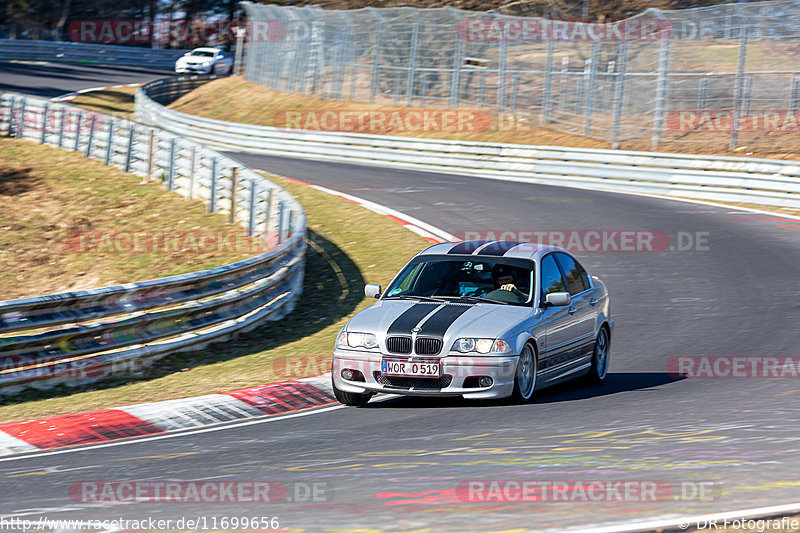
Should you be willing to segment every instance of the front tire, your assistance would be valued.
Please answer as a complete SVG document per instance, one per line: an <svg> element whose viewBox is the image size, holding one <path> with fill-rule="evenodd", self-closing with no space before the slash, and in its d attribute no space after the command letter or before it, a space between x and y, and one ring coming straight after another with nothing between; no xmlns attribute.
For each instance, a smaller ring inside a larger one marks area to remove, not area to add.
<svg viewBox="0 0 800 533"><path fill-rule="evenodd" d="M589 383L597 385L602 384L606 378L609 365L610 339L607 328L602 327L598 333L595 343L592 358L592 364L587 379Z"/></svg>
<svg viewBox="0 0 800 533"><path fill-rule="evenodd" d="M519 357L515 374L514 387L512 395L513 400L517 403L525 403L529 401L534 397L538 370L538 356L535 350L531 344L525 344Z"/></svg>
<svg viewBox="0 0 800 533"><path fill-rule="evenodd" d="M336 386L332 378L332 388L335 398L341 403L348 406L362 407L368 403L372 396L372 393L352 393L339 390Z"/></svg>

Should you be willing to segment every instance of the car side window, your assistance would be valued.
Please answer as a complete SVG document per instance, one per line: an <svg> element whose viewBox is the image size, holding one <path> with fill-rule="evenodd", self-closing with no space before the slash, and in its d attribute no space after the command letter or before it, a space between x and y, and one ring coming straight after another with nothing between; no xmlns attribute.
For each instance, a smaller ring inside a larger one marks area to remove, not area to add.
<svg viewBox="0 0 800 533"><path fill-rule="evenodd" d="M541 282L542 296L555 292L563 292L566 290L563 278L561 272L558 267L552 254L548 254L542 259L541 268Z"/></svg>
<svg viewBox="0 0 800 533"><path fill-rule="evenodd" d="M587 275L585 269L581 266L569 255L562 253L555 253L556 259L561 267L565 275L568 289L572 296L590 288Z"/></svg>

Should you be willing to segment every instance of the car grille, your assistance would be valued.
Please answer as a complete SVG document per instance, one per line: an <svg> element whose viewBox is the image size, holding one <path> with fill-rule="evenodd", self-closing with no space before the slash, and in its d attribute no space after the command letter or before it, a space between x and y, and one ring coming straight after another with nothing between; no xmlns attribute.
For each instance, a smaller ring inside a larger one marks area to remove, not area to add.
<svg viewBox="0 0 800 533"><path fill-rule="evenodd" d="M415 349L416 354L421 355L436 355L441 351L442 345L442 339L426 338L416 338Z"/></svg>
<svg viewBox="0 0 800 533"><path fill-rule="evenodd" d="M438 378L401 377L393 376L386 376L376 370L373 374L376 381L381 384L387 386L400 388L429 389L440 389L448 387L452 381L452 376L446 374Z"/></svg>
<svg viewBox="0 0 800 533"><path fill-rule="evenodd" d="M390 353L409 354L411 353L412 341L410 337L387 337L387 349Z"/></svg>

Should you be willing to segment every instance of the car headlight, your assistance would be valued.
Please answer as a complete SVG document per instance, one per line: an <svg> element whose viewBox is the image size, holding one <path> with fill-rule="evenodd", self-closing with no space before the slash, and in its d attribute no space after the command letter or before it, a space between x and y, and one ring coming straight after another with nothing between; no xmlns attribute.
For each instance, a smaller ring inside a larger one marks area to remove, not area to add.
<svg viewBox="0 0 800 533"><path fill-rule="evenodd" d="M359 348L374 349L378 347L377 337L373 334L369 333L350 332L342 331L337 338L336 345L339 348Z"/></svg>
<svg viewBox="0 0 800 533"><path fill-rule="evenodd" d="M507 353L511 351L510 345L505 341L499 339L479 338L459 338L453 345L452 350L464 353L475 352L483 354L492 353Z"/></svg>

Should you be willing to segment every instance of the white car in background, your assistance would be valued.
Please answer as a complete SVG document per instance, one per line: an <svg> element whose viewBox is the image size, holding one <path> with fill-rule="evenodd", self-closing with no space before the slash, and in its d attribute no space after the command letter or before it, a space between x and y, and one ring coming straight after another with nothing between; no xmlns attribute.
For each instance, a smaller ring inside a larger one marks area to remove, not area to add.
<svg viewBox="0 0 800 533"><path fill-rule="evenodd" d="M175 72L182 74L186 73L197 74L216 74L227 75L233 70L233 58L224 51L215 48L207 47L199 47L187 53L178 59L175 64Z"/></svg>

